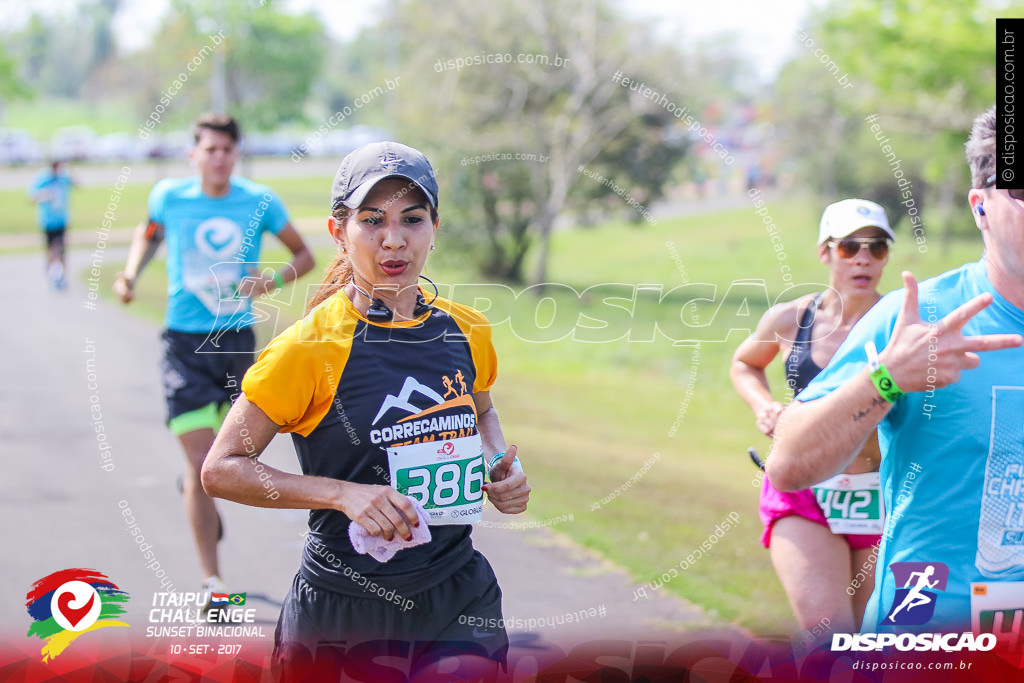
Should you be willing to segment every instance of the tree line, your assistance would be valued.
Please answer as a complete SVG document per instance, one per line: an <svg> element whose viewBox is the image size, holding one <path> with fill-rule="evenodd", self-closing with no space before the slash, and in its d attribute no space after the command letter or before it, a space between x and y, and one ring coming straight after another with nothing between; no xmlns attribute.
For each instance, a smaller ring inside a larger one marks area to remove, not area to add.
<svg viewBox="0 0 1024 683"><path fill-rule="evenodd" d="M812 7L793 40L792 55L772 84L756 80L751 56L727 36L700 42L660 37L652 24L632 18L613 0L533 0L529 2L450 0L442 6L428 0L390 0L377 18L347 42L332 39L315 13L290 14L275 0L173 0L148 46L132 54L118 53L114 24L123 0L82 0L68 16L32 14L25 25L4 35L0 55L0 103L24 96L117 99L145 117L167 96L168 87L215 34L224 36L167 104L167 122L183 127L202 110L223 109L237 116L249 130L269 130L285 124L315 130L351 111L342 124L370 123L424 150L435 162L442 180L445 223L488 276L512 282L546 282L551 235L565 213L631 216L636 226L669 187L719 174L748 174L754 183L768 148L824 201L857 195L880 202L905 234L951 237L966 221L960 195L968 186L961 148L973 116L991 104L994 88L994 17L1009 10L986 0L923 4L917 0L837 0ZM740 138L755 129L763 133L752 142ZM741 161L727 165L718 148Z"/></svg>

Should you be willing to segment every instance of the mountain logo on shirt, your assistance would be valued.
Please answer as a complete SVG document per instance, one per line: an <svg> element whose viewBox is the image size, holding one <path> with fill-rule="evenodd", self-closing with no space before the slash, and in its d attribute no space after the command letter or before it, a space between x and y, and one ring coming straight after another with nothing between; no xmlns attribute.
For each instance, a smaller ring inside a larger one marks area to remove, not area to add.
<svg viewBox="0 0 1024 683"><path fill-rule="evenodd" d="M377 425L391 409L399 409L409 414L394 421L400 423L456 406L474 406L472 395L469 391L462 371L458 368L454 383L447 375L443 376L442 381L448 392L443 396L429 387L421 383L411 376L407 376L400 391L396 395L387 394L372 424ZM413 403L412 398L417 394L433 403L424 408ZM454 392L455 398L449 398Z"/></svg>
<svg viewBox="0 0 1024 683"><path fill-rule="evenodd" d="M415 393L427 397L436 404L444 404L444 399L435 391L408 375L398 396L389 394L385 398L372 424L376 425L389 410L396 408L412 414L419 413L421 409L409 401Z"/></svg>
<svg viewBox="0 0 1024 683"><path fill-rule="evenodd" d="M882 624L887 625L921 625L927 623L933 616L939 592L944 592L947 586L949 570L946 564L939 562L898 562L889 565L897 585L892 605Z"/></svg>
<svg viewBox="0 0 1024 683"><path fill-rule="evenodd" d="M214 259L226 259L233 255L242 244L242 231L234 221L224 217L215 217L203 221L196 229L194 238L197 249L202 253Z"/></svg>

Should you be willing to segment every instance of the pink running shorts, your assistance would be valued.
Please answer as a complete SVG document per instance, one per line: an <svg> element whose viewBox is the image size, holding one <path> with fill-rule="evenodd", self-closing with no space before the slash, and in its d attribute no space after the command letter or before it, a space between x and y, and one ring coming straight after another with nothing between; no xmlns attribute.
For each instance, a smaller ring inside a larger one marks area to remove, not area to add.
<svg viewBox="0 0 1024 683"><path fill-rule="evenodd" d="M761 542L767 549L770 545L772 524L777 520L790 515L796 515L828 527L828 523L812 491L807 489L789 493L778 491L765 475L763 479L759 507L759 515L764 526ZM882 535L866 534L842 534L852 550L869 548L879 543Z"/></svg>

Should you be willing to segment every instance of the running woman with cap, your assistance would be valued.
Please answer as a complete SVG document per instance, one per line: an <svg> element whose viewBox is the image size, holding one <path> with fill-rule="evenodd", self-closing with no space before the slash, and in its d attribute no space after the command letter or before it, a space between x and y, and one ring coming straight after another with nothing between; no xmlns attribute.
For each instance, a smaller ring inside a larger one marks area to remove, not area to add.
<svg viewBox="0 0 1024 683"><path fill-rule="evenodd" d="M775 488L768 477L763 478L759 510L764 527L762 538L802 630L849 632L858 627L873 584L875 546L879 543L883 520L879 488L877 439L871 436L844 472L804 490L784 493ZM829 289L776 306L765 313L753 334L736 349L730 373L736 390L755 414L758 428L771 438L784 405L772 397L764 369L780 354L785 358L786 382L797 395L829 361L855 322L880 299L877 287L888 258L889 240L895 239L883 208L863 199L847 199L828 206L820 219L818 259L829 268Z"/></svg>
<svg viewBox="0 0 1024 683"><path fill-rule="evenodd" d="M300 675L311 651L330 652L330 644L372 641L417 641L414 667L448 656L459 656L462 664L491 670L506 657L508 641L502 616L501 592L489 563L472 547L471 523L479 520L485 495L499 511L509 514L525 511L531 491L512 446L507 447L490 393L497 372L489 322L478 311L418 290L417 284L438 230L438 188L432 167L421 152L396 142L380 142L357 149L343 160L334 181L328 229L339 250L305 317L271 342L242 382L243 393L230 412L203 469L203 484L211 495L254 506L310 509L309 532L298 572L282 607L275 639L275 660L292 675ZM291 474L260 464L257 458L277 432L291 432L303 474ZM397 555L380 558L358 552L356 540L381 539ZM429 530L429 542L408 542ZM268 483L280 495L267 497Z"/></svg>
<svg viewBox="0 0 1024 683"><path fill-rule="evenodd" d="M272 292L313 269L313 255L289 220L283 202L269 188L231 174L238 157L239 126L231 116L206 114L196 122L191 159L200 175L185 179L168 179L158 182L149 195L149 221L135 229L125 269L115 280L114 290L126 305L134 299L134 284L162 241L167 240L168 297L163 338L162 370L169 426L185 450L187 463L182 491L204 576L203 592L226 592L220 574L217 546L223 528L213 500L204 493L200 480L202 464L246 370L254 361L255 337L251 327L257 320L251 309L251 298ZM273 233L293 254L291 262L276 270L257 271L263 233Z"/></svg>
<svg viewBox="0 0 1024 683"><path fill-rule="evenodd" d="M963 632L975 629L1008 635L1017 643L1024 595L1024 448L1021 427L1024 422L1024 245L1024 190L999 188L996 107L976 117L965 151L973 185L966 195L985 247L981 258L918 284L911 273L903 272L904 289L889 294L859 321L831 362L782 415L767 466L771 480L781 491L797 490L843 469L856 459L862 443L877 431L881 448L881 476L887 514L874 590L864 615L864 632ZM935 599L924 620L899 611L908 575L933 566Z"/></svg>
<svg viewBox="0 0 1024 683"><path fill-rule="evenodd" d="M34 179L29 189L29 196L37 205L37 221L45 236L46 242L47 276L51 286L61 291L66 286L65 275L65 236L68 220L70 191L74 184L63 161L55 160L50 163L50 168L39 172Z"/></svg>

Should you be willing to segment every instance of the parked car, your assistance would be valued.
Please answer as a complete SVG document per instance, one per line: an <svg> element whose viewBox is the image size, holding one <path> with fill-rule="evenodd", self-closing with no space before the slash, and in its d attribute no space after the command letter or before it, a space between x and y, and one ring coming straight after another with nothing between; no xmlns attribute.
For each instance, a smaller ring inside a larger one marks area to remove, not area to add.
<svg viewBox="0 0 1024 683"><path fill-rule="evenodd" d="M252 132L242 137L242 153L248 156L287 156L302 142L297 140L295 135L282 132L267 133L263 132Z"/></svg>
<svg viewBox="0 0 1024 683"><path fill-rule="evenodd" d="M28 132L22 129L10 129L0 129L0 162L11 165L37 163L41 162L44 157L43 149Z"/></svg>
<svg viewBox="0 0 1024 683"><path fill-rule="evenodd" d="M136 136L125 133L113 133L98 138L93 150L93 158L97 160L110 161L127 161L140 160L147 157L149 151L148 146Z"/></svg>
<svg viewBox="0 0 1024 683"><path fill-rule="evenodd" d="M50 157L67 161L82 161L91 158L97 140L97 136L93 129L87 126L68 126L56 130L51 137L49 148Z"/></svg>
<svg viewBox="0 0 1024 683"><path fill-rule="evenodd" d="M150 144L148 155L150 159L183 159L187 157L193 145L193 139L192 134L186 131L174 131L163 135L151 136L149 140Z"/></svg>
<svg viewBox="0 0 1024 683"><path fill-rule="evenodd" d="M354 149L370 143L385 141L391 139L388 133L382 129L363 124L359 124L352 127L348 130L350 142Z"/></svg>
<svg viewBox="0 0 1024 683"><path fill-rule="evenodd" d="M389 140L388 134L381 129L361 124L350 128L333 130L322 137L322 144L317 151L332 155L344 155L368 143Z"/></svg>

